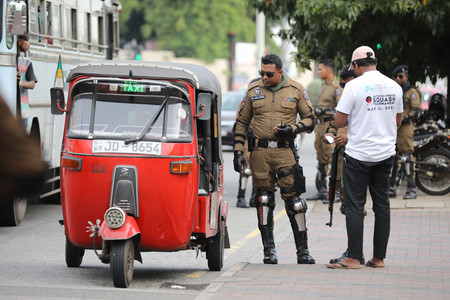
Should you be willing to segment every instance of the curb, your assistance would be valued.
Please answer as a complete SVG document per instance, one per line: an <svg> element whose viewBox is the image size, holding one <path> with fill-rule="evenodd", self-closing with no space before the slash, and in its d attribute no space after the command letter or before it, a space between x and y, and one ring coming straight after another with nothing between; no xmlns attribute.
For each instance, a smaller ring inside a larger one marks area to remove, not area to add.
<svg viewBox="0 0 450 300"><path fill-rule="evenodd" d="M199 300L206 300L213 299L217 292L223 285L223 284L231 279L234 275L242 270L245 266L249 264L248 262L242 262L234 265L221 275L213 282L200 294L194 299ZM237 281L240 279L234 278L233 277L233 281Z"/></svg>

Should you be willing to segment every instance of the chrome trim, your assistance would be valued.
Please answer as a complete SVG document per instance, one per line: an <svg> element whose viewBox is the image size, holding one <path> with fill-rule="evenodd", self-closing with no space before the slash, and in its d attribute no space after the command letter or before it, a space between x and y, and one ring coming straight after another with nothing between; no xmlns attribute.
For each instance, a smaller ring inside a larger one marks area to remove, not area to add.
<svg viewBox="0 0 450 300"><path fill-rule="evenodd" d="M102 157L109 157L130 158L174 158L178 159L183 158L189 159L187 158L197 158L197 155L183 156L162 155L140 155L136 154L130 155L108 155L110 154L104 155L96 155L88 153L77 153L69 151L61 151L62 154L67 154L83 156Z"/></svg>
<svg viewBox="0 0 450 300"><path fill-rule="evenodd" d="M0 66L3 66L16 67L16 55L13 53L0 53Z"/></svg>

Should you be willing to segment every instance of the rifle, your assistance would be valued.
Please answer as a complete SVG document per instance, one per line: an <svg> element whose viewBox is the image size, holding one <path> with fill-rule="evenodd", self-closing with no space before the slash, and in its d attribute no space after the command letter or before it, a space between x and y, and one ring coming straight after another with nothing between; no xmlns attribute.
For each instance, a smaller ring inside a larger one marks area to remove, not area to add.
<svg viewBox="0 0 450 300"><path fill-rule="evenodd" d="M332 158L331 169L329 179L329 187L328 196L329 204L328 209L330 213L330 222L325 224L330 227L332 226L333 212L333 207L335 195L336 188L337 168L339 151L336 144L333 150L332 154Z"/></svg>

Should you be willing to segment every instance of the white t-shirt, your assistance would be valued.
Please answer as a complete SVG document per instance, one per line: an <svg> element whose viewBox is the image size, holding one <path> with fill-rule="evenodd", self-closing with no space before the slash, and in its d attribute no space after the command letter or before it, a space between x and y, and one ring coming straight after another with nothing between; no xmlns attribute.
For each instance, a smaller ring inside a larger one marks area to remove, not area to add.
<svg viewBox="0 0 450 300"><path fill-rule="evenodd" d="M335 110L348 115L348 130L347 134L348 140L345 151L349 155L358 160L369 162L376 162L384 160L395 154L395 146L397 135L396 113L403 113L402 91L401 87L393 80L380 73L379 71L369 71L347 83L344 90L341 98Z"/></svg>

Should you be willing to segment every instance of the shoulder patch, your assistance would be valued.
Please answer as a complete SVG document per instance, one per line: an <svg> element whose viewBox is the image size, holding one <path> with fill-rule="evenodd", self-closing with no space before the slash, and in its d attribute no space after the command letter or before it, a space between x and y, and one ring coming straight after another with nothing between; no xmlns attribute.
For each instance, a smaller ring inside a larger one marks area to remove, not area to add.
<svg viewBox="0 0 450 300"><path fill-rule="evenodd" d="M417 94L413 93L411 95L411 100L415 100L416 99L416 95Z"/></svg>
<svg viewBox="0 0 450 300"><path fill-rule="evenodd" d="M243 99L241 102L241 105L244 103L247 97L247 92L245 92Z"/></svg>
<svg viewBox="0 0 450 300"><path fill-rule="evenodd" d="M336 96L340 96L342 94L342 90L339 88L337 88L336 91Z"/></svg>
<svg viewBox="0 0 450 300"><path fill-rule="evenodd" d="M304 89L303 92L303 96L305 100L308 100L309 99L306 89Z"/></svg>

